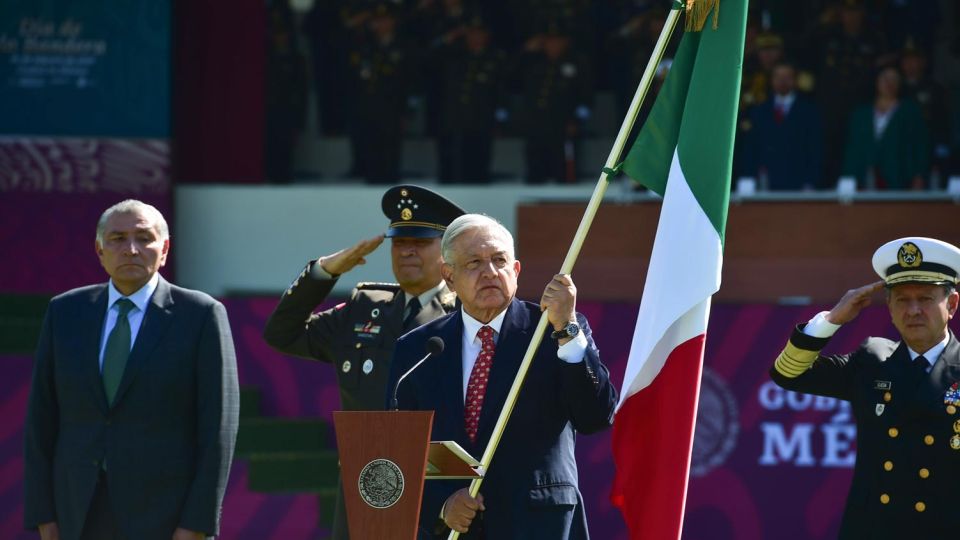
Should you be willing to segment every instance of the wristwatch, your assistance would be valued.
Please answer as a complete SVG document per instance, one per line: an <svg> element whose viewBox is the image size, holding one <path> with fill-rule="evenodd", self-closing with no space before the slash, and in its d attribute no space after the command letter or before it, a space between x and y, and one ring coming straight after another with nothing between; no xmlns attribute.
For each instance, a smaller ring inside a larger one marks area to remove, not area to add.
<svg viewBox="0 0 960 540"><path fill-rule="evenodd" d="M555 339L574 338L579 334L581 330L579 325L575 322L570 322L561 329L551 333L551 338Z"/></svg>

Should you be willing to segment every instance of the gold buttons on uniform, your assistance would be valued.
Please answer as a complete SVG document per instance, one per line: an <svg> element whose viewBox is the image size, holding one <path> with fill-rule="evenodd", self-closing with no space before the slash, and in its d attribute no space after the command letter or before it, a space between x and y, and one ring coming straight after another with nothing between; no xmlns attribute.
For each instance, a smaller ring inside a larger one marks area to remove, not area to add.
<svg viewBox="0 0 960 540"><path fill-rule="evenodd" d="M893 470L893 462L888 460L884 462L883 466L884 470L889 472Z"/></svg>
<svg viewBox="0 0 960 540"><path fill-rule="evenodd" d="M889 495L884 493L885 494L881 494L880 498L880 502L883 504L888 504L890 501L890 497Z"/></svg>
<svg viewBox="0 0 960 540"><path fill-rule="evenodd" d="M929 446L934 444L934 438L933 436L928 434L923 439L925 444Z"/></svg>
<svg viewBox="0 0 960 540"><path fill-rule="evenodd" d="M899 434L899 430L895 427L891 427L888 431L888 435L892 438L896 438Z"/></svg>
<svg viewBox="0 0 960 540"><path fill-rule="evenodd" d="M921 468L918 472L920 478L925 479L929 477L930 475L930 471L926 468Z"/></svg>
<svg viewBox="0 0 960 540"><path fill-rule="evenodd" d="M359 343L356 343L355 347L356 349L360 349L362 346L362 344L358 342Z"/></svg>
<svg viewBox="0 0 960 540"><path fill-rule="evenodd" d="M947 415L948 414L952 415L956 414L957 410L955 406L953 405L948 405L946 408Z"/></svg>
<svg viewBox="0 0 960 540"><path fill-rule="evenodd" d="M888 391L889 392L885 392L883 396L883 400L886 402L890 402L892 398L892 394Z"/></svg>
<svg viewBox="0 0 960 540"><path fill-rule="evenodd" d="M925 503L921 501L919 501L915 504L915 508L917 512L924 512L926 508Z"/></svg>

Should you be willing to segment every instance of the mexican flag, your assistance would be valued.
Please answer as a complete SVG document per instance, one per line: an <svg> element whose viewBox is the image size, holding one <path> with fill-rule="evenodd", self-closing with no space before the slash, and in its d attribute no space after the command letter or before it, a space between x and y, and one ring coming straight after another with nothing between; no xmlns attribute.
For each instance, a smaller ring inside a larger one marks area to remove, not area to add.
<svg viewBox="0 0 960 540"><path fill-rule="evenodd" d="M680 539L711 296L719 290L746 22L746 0L723 0L721 9L699 32L687 31L682 38L670 72L652 110L622 168L629 176L663 196L661 213L613 429L613 453L617 470L611 500L622 512L633 539Z"/></svg>

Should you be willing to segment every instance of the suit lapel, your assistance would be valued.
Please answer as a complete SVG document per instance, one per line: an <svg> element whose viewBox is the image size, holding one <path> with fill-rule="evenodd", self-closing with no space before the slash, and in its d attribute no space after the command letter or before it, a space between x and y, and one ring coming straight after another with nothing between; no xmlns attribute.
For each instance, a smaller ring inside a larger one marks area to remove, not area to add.
<svg viewBox="0 0 960 540"><path fill-rule="evenodd" d="M403 328L403 312L407 305L407 294L401 290L394 295L387 313L386 325L392 340L406 334Z"/></svg>
<svg viewBox="0 0 960 540"><path fill-rule="evenodd" d="M432 321L454 310L456 297L454 293L447 288L445 283L427 305L423 306L421 310L414 319L414 325L410 329L416 328Z"/></svg>
<svg viewBox="0 0 960 540"><path fill-rule="evenodd" d="M83 341L81 358L83 362L83 378L86 379L101 410L105 413L108 408L101 375L99 359L101 342L106 316L108 295L106 283L91 294L89 307L85 307L86 313L82 313L76 318L77 330Z"/></svg>
<svg viewBox="0 0 960 540"><path fill-rule="evenodd" d="M165 333L172 320L173 314L172 310L173 304L169 283L161 276L157 288L150 300L135 342L128 359L121 382L114 400L114 405L119 403L149 356Z"/></svg>
<svg viewBox="0 0 960 540"><path fill-rule="evenodd" d="M936 361L927 377L924 377L918 389L917 398L924 406L939 409L943 407L943 396L949 386L954 382L960 379L960 343L951 331L949 340L940 358Z"/></svg>
<svg viewBox="0 0 960 540"><path fill-rule="evenodd" d="M438 370L439 374L438 384L442 393L443 410L451 410L451 418L449 427L450 433L455 433L458 440L463 441L467 440L463 422L464 410L464 401L462 383L463 378L462 351L462 344L463 326L462 313L458 311L449 319L445 323L438 334L444 341L444 351L441 355Z"/></svg>
<svg viewBox="0 0 960 540"><path fill-rule="evenodd" d="M529 318L529 313L519 301L514 299L509 306L502 325L491 368L480 417L477 440L486 445L502 409L531 339L532 325Z"/></svg>

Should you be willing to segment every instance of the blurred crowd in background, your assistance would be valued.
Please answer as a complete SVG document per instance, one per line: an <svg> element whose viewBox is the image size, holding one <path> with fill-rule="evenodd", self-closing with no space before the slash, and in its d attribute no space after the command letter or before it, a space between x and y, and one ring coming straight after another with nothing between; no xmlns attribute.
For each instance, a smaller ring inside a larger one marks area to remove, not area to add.
<svg viewBox="0 0 960 540"><path fill-rule="evenodd" d="M598 93L612 94L618 118L623 118L668 14L665 0L415 0L384 2L361 0L271 0L268 39L266 165L268 176L278 183L293 180L292 151L306 126L313 124L319 137L349 137L352 154L351 176L372 183L397 183L401 176L401 149L404 138L434 138L440 183L483 183L491 181L492 144L497 137L522 138L527 183L577 182L576 152L582 139L594 137L613 139L620 124L590 122ZM752 177L762 191L833 189L840 177L854 178L860 190L938 190L960 170L960 8L949 1L890 0L750 1L734 177ZM668 71L673 46L660 66L654 93ZM653 101L651 94L637 122L642 123Z"/></svg>

